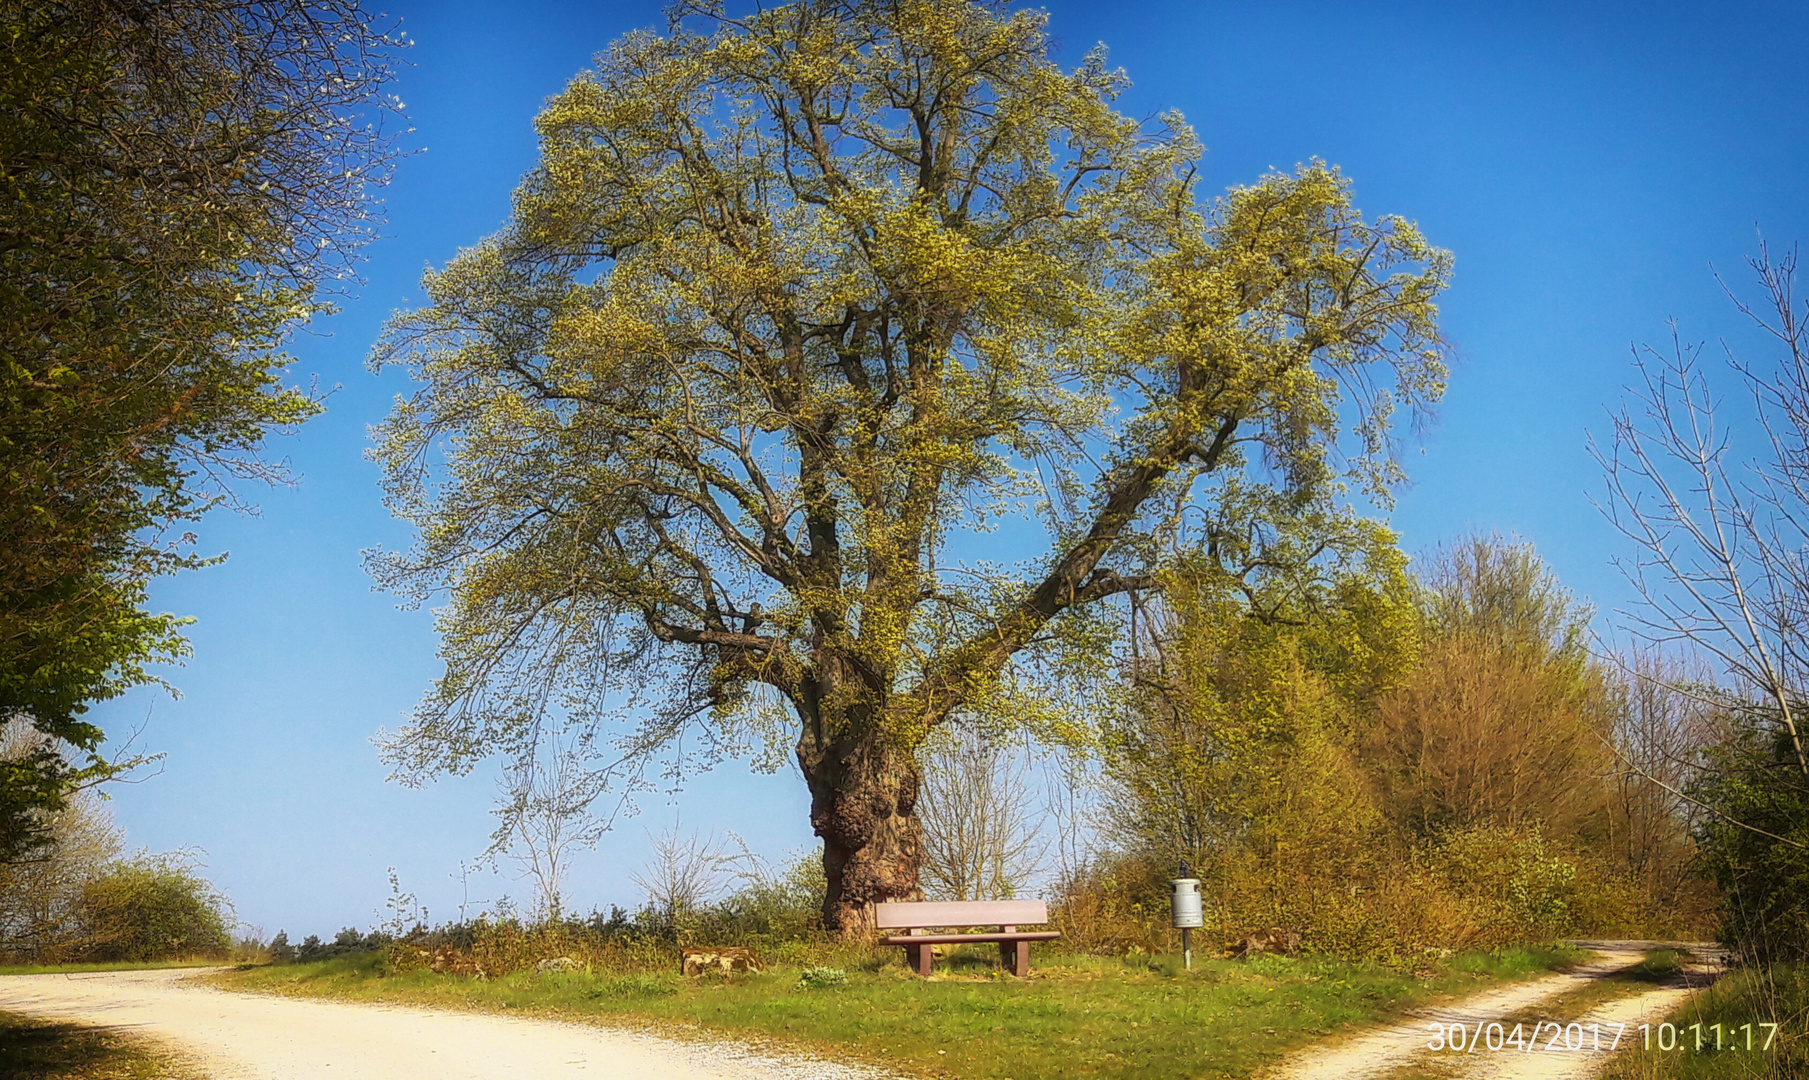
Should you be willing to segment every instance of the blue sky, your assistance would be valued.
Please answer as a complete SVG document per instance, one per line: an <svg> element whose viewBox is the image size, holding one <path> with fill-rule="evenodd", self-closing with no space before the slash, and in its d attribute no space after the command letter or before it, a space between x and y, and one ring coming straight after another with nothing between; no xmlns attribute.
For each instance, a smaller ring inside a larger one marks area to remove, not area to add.
<svg viewBox="0 0 1809 1080"><path fill-rule="evenodd" d="M1456 255L1456 276L1442 313L1458 359L1437 421L1406 453L1412 479L1392 518L1410 552L1475 529L1532 540L1573 590L1609 612L1627 593L1608 560L1625 550L1588 501L1602 483L1585 447L1630 376L1629 343L1663 338L1671 316L1691 339L1719 338L1759 355L1709 273L1712 264L1738 282L1759 228L1776 245L1809 238L1809 84L1800 78L1809 9L1795 4L1050 3L1053 31L1069 64L1100 40L1135 82L1120 107L1133 116L1180 108L1207 144L1206 190L1220 189L1317 156L1344 168L1366 212L1403 214ZM370 736L396 724L437 673L430 617L371 589L358 552L410 540L381 505L365 434L407 382L363 367L383 318L419 300L419 274L502 225L514 183L536 160L531 118L597 52L625 30L661 24L657 3L412 2L393 7L416 44L399 89L424 152L403 162L389 191L386 237L371 248L361 295L297 342L295 376L335 387L325 415L272 445L301 478L296 487L253 493L260 516L215 515L199 528L204 552L231 552L225 565L155 583L153 605L194 617L192 661L167 673L181 700L144 690L95 710L102 726L168 754L160 775L114 790L113 806L132 843L158 850L195 845L247 923L296 935L372 924L387 893L387 866L441 919L505 892L524 900L532 890L509 876L458 874L487 843L494 778L482 774L412 791L387 782ZM627 875L643 861L647 828L735 829L758 852L777 857L810 844L801 780L728 765L693 782L674 803L656 797L577 863L567 893L579 908L638 900Z"/></svg>

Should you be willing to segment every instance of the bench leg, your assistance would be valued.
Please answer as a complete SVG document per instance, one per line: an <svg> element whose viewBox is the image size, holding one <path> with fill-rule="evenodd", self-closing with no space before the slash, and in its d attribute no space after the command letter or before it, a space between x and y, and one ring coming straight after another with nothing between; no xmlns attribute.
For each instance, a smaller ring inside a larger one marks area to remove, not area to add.
<svg viewBox="0 0 1809 1080"><path fill-rule="evenodd" d="M931 945L905 946L908 959L915 968L920 976L927 977L931 975L933 962L933 950Z"/></svg>
<svg viewBox="0 0 1809 1080"><path fill-rule="evenodd" d="M1013 974L1019 977L1027 977L1030 970L1030 941L1020 940L1015 943L1015 963L1013 967Z"/></svg>

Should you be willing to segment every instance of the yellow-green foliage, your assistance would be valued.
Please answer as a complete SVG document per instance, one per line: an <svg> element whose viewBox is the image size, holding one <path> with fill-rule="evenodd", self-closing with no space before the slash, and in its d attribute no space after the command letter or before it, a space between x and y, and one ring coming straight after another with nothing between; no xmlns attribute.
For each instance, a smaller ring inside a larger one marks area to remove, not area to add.
<svg viewBox="0 0 1809 1080"><path fill-rule="evenodd" d="M1614 699L1580 645L1585 616L1527 548L1482 539L1457 547L1422 586L1409 577L1388 533L1373 527L1330 566L1281 564L1254 590L1208 572L1173 578L1165 596L1169 621L1154 632L1153 656L1133 669L1141 696L1121 717L1108 748L1114 822L1124 855L1067 887L1063 910L1081 939L1151 946L1162 934L1165 882L1186 858L1204 882L1209 918L1229 940L1271 925L1298 930L1307 947L1345 955L1409 961L1436 947L1488 947L1578 933L1650 934L1688 929L1689 913L1663 903L1600 842L1608 807L1602 744ZM1464 731L1495 740L1460 759ZM1461 684L1468 694L1433 692Z"/></svg>
<svg viewBox="0 0 1809 1080"><path fill-rule="evenodd" d="M1270 866L1315 866L1331 877L1375 846L1382 825L1352 753L1353 734L1377 694L1401 682L1417 654L1419 627L1413 593L1389 534L1369 525L1357 532L1341 562L1328 568L1306 558L1272 575L1261 593L1235 592L1212 574L1172 577L1165 595L1170 622L1156 630L1155 655L1132 670L1140 696L1113 731L1107 747L1109 773L1126 797L1115 804L1117 830L1128 845L1217 874L1246 859Z"/></svg>
<svg viewBox="0 0 1809 1080"><path fill-rule="evenodd" d="M224 956L232 944L228 929L231 908L226 898L179 856L142 856L113 863L82 887L78 909L86 934L78 955L95 960L150 961L208 954Z"/></svg>
<svg viewBox="0 0 1809 1080"><path fill-rule="evenodd" d="M1335 854L1308 842L1293 851L1284 846L1267 861L1244 855L1204 867L1207 924L1199 948L1227 947L1251 932L1276 925L1300 933L1306 951L1411 966L1444 949L1494 949L1569 936L1638 937L1687 935L1698 929L1652 901L1639 886L1589 854L1555 849L1538 834L1486 829L1452 834L1416 848L1361 847L1322 862L1319 856ZM1099 864L1064 885L1053 919L1073 948L1112 953L1135 949L1149 953L1174 948L1178 939L1168 924L1168 881L1177 871L1173 864L1125 855Z"/></svg>
<svg viewBox="0 0 1809 1080"><path fill-rule="evenodd" d="M1588 654L1586 631L1591 609L1573 600L1529 545L1473 536L1441 552L1423 572L1428 648L1406 685L1382 698L1362 747L1386 815L1404 833L1421 838L1447 828L1494 824L1525 828L1542 825L1547 833L1564 841L1605 846L1611 816L1608 778L1616 766L1610 747L1618 699L1610 674Z"/></svg>
<svg viewBox="0 0 1809 1080"><path fill-rule="evenodd" d="M391 506L420 528L420 548L378 566L398 589L449 592L440 623L447 673L389 750L413 778L528 745L545 701L601 723L624 684L656 702L628 749L637 757L670 749L694 716L800 763L818 801L818 828L854 821L829 847L859 862L874 835L908 852L912 822L866 822L867 807L908 803L911 755L936 725L958 719L1031 727L1072 744L1092 740L1091 713L1048 698L1112 674L1118 597L1152 587L1165 564L1206 561L1235 578L1365 530L1334 507L1353 485L1384 501L1400 476L1387 439L1394 414L1436 401L1446 377L1435 304L1451 262L1403 218L1363 216L1339 170L1314 161L1214 197L1197 189L1199 141L1177 114L1139 123L1112 108L1128 80L1095 49L1070 70L1054 63L1043 12L960 0L875 4L803 0L728 20L703 17L615 41L540 114L540 164L522 181L508 226L426 277L429 306L393 321L374 360L408 366L421 384L378 431ZM1019 563L972 559L951 571L950 540L1033 517L1047 542ZM863 882L855 903L911 892L916 872L897 860L832 879Z"/></svg>

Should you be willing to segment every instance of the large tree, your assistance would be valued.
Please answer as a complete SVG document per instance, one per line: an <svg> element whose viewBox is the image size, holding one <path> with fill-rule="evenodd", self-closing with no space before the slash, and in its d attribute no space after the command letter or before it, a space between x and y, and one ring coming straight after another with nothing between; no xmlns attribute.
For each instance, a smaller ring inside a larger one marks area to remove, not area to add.
<svg viewBox="0 0 1809 1080"><path fill-rule="evenodd" d="M1358 215L1339 172L1316 163L1203 203L1196 191L1200 145L1178 115L1139 124L1111 107L1127 80L1093 50L1071 71L1052 62L1043 13L955 0L809 0L736 18L711 5L679 5L666 32L625 35L551 102L537 121L543 159L521 184L508 225L426 278L429 306L397 317L374 361L409 364L422 384L378 434L393 507L421 528L418 548L376 560L389 585L452 599L441 618L446 673L389 748L405 780L465 768L495 749L523 751L549 714L593 721L623 699L647 708L623 742L628 766L700 730L731 743L751 731L788 741L812 794L811 824L823 841L830 924L858 929L869 903L919 894L918 745L934 726L977 716L1016 722L1050 717L1032 678L1040 661L1106 656L1114 597L1155 586L1158 566L1180 553L1212 562L1230 581L1260 565L1277 528L1307 513L1329 515L1350 481L1382 500L1399 475L1389 435L1390 413L1435 400L1445 377L1433 303L1450 265L1407 221ZM980 534L1001 526L1024 541L1022 562L991 560Z"/></svg>
<svg viewBox="0 0 1809 1080"><path fill-rule="evenodd" d="M204 562L171 530L227 498L232 478L281 476L258 452L267 431L301 421L318 407L309 392L284 383L285 332L321 308L322 288L346 277L352 253L368 234L369 185L385 178L392 155L380 118L394 106L381 98L397 44L350 0L0 0L0 652L0 722L23 719L59 742L0 764L0 860L32 846L43 818L72 786L109 775L106 762L72 763L68 749L94 752L103 733L82 717L90 705L154 679L151 665L185 655L178 618L145 610L147 579Z"/></svg>

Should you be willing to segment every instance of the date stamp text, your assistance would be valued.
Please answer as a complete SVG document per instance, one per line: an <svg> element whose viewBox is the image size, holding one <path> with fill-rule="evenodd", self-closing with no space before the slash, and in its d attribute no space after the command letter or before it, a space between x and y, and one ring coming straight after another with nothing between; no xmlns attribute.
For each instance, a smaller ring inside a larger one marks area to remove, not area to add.
<svg viewBox="0 0 1809 1080"><path fill-rule="evenodd" d="M1489 1053L1496 1052L1543 1053L1612 1052L1621 1046L1623 1040L1644 1050L1669 1051L1769 1051L1780 1027L1778 1023L1747 1023L1641 1024L1633 1028L1624 1023L1588 1023L1545 1020L1528 1024L1523 1022L1432 1023L1427 1026L1432 1037L1427 1044L1428 1050L1464 1053Z"/></svg>

